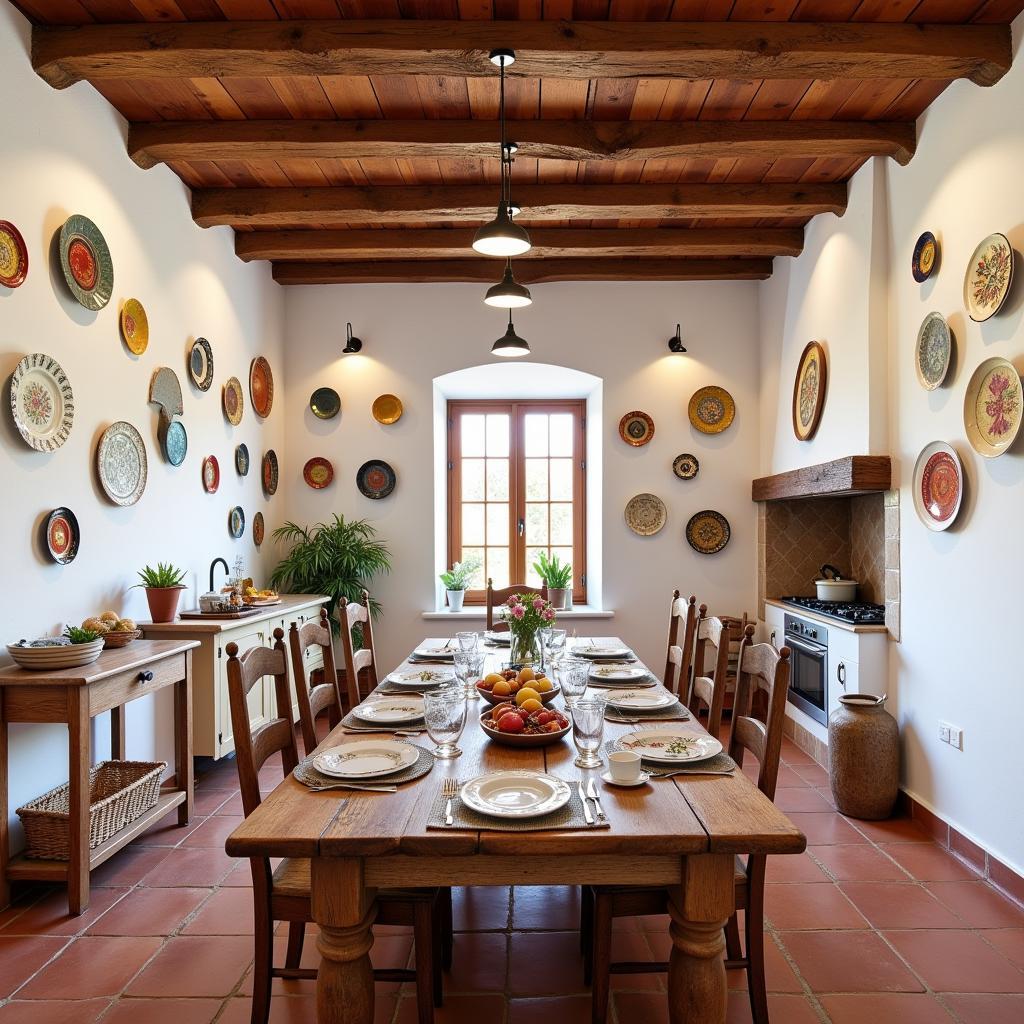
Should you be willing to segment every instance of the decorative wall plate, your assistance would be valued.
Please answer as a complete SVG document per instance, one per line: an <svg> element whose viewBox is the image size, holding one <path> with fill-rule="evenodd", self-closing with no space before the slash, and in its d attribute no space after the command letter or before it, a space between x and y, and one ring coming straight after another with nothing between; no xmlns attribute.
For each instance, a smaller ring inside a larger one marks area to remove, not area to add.
<svg viewBox="0 0 1024 1024"><path fill-rule="evenodd" d="M161 427L159 433L164 455L168 463L176 467L182 465L187 453L187 433L180 420L172 420Z"/></svg>
<svg viewBox="0 0 1024 1024"><path fill-rule="evenodd" d="M673 462L673 471L676 476L681 479L688 480L695 478L699 471L699 461L694 454L684 453L677 456Z"/></svg>
<svg viewBox="0 0 1024 1024"><path fill-rule="evenodd" d="M702 510L691 517L686 526L685 535L688 542L695 551L702 554L713 554L722 550L729 542L731 535L731 529L727 519L719 512L712 510Z"/></svg>
<svg viewBox="0 0 1024 1024"><path fill-rule="evenodd" d="M950 329L944 317L939 312L931 312L926 316L919 329L915 352L915 366L919 383L927 390L934 390L940 386L947 375L952 349L952 337Z"/></svg>
<svg viewBox="0 0 1024 1024"><path fill-rule="evenodd" d="M403 413L403 405L399 398L392 394L384 394L375 399L372 406L372 414L375 420L381 424L388 425L395 423L400 419Z"/></svg>
<svg viewBox="0 0 1024 1024"><path fill-rule="evenodd" d="M718 386L706 386L697 390L690 399L688 406L688 417L692 425L703 434L718 434L727 429L733 421L735 414L735 402L728 391Z"/></svg>
<svg viewBox="0 0 1024 1024"><path fill-rule="evenodd" d="M253 541L257 548L261 546L265 538L265 524L262 512L258 512L254 515L252 527Z"/></svg>
<svg viewBox="0 0 1024 1024"><path fill-rule="evenodd" d="M235 506L230 510L228 523L230 536L235 539L240 539L244 533L245 525L245 517L244 512L241 506Z"/></svg>
<svg viewBox="0 0 1024 1024"><path fill-rule="evenodd" d="M800 358L794 383L792 406L792 419L794 432L798 440L807 441L813 437L818 427L824 407L827 384L827 367L824 349L817 341L811 341L805 347Z"/></svg>
<svg viewBox="0 0 1024 1024"><path fill-rule="evenodd" d="M122 337L126 345L133 354L140 355L145 351L148 345L149 335L148 317L144 308L139 300L131 298L126 300L121 309L119 320Z"/></svg>
<svg viewBox="0 0 1024 1024"><path fill-rule="evenodd" d="M78 553L80 542L80 528L75 514L68 507L58 507L49 514L44 525L44 533L48 552L55 562L66 564L72 562Z"/></svg>
<svg viewBox="0 0 1024 1024"><path fill-rule="evenodd" d="M68 378L59 364L51 357L43 353L33 353L21 359L12 376L10 387L10 400L13 419L22 437L28 445L39 451L53 451L62 446L68 438L73 424L75 408L73 392Z"/></svg>
<svg viewBox="0 0 1024 1024"><path fill-rule="evenodd" d="M663 500L651 493L642 493L636 495L626 504L624 512L625 522L631 531L641 536L651 536L659 532L664 526L667 520L667 511Z"/></svg>
<svg viewBox="0 0 1024 1024"><path fill-rule="evenodd" d="M273 496L278 488L279 478L279 466L276 453L272 448L265 453L262 462L262 483L264 492L268 496Z"/></svg>
<svg viewBox="0 0 1024 1024"><path fill-rule="evenodd" d="M142 436L134 426L126 421L117 421L107 428L101 436L97 448L97 460L100 483L107 497L115 504L123 506L133 505L139 500L145 489L148 476L148 460Z"/></svg>
<svg viewBox="0 0 1024 1024"><path fill-rule="evenodd" d="M0 284L12 289L21 285L27 276L29 265L29 257L22 235L16 226L8 221L0 220Z"/></svg>
<svg viewBox="0 0 1024 1024"><path fill-rule="evenodd" d="M81 215L71 215L60 229L58 245L62 270L70 291L79 303L87 309L97 311L105 307L111 298L114 278L112 259L103 235L92 221Z"/></svg>
<svg viewBox="0 0 1024 1024"><path fill-rule="evenodd" d="M966 270L963 290L964 304L972 321L983 322L999 311L1009 291L1012 280L1014 265L1014 254L1008 238L1000 233L995 233L985 238L976 248Z"/></svg>
<svg viewBox="0 0 1024 1024"><path fill-rule="evenodd" d="M254 410L259 417L266 418L270 413L272 408L274 395L274 385L273 376L270 365L265 357L259 356L252 361L250 369L249 385L251 402Z"/></svg>
<svg viewBox="0 0 1024 1024"><path fill-rule="evenodd" d="M237 425L242 421L244 406L243 394L240 382L236 377L232 377L225 383L222 395L222 404L226 418L230 424Z"/></svg>
<svg viewBox="0 0 1024 1024"><path fill-rule="evenodd" d="M332 482L334 474L333 465L324 457L314 457L305 464L303 471L303 477L308 486L314 489L321 489L326 487Z"/></svg>
<svg viewBox="0 0 1024 1024"><path fill-rule="evenodd" d="M382 499L391 494L396 484L396 476L392 467L386 462L379 460L370 460L362 465L357 472L356 483L361 493L368 498L375 499Z"/></svg>
<svg viewBox="0 0 1024 1024"><path fill-rule="evenodd" d="M183 415L183 403L180 383L175 372L167 367L160 367L154 372L149 389L149 402L161 405L161 416L169 421L174 415Z"/></svg>
<svg viewBox="0 0 1024 1024"><path fill-rule="evenodd" d="M933 233L926 231L918 237L913 253L911 269L915 281L922 283L929 278L937 266L939 253L939 245Z"/></svg>
<svg viewBox="0 0 1024 1024"><path fill-rule="evenodd" d="M190 349L188 360L188 369L193 382L198 389L204 392L209 391L213 383L214 363L211 344L204 338L196 338Z"/></svg>
<svg viewBox="0 0 1024 1024"><path fill-rule="evenodd" d="M208 493L213 494L219 489L220 477L219 463L215 455L209 455L204 460L202 464L202 479L204 490Z"/></svg>
<svg viewBox="0 0 1024 1024"><path fill-rule="evenodd" d="M913 495L915 508L919 517L926 527L934 531L942 531L952 525L959 511L963 494L963 471L958 455L952 447L945 442L937 441L929 444L921 452L916 462L913 480Z"/></svg>
<svg viewBox="0 0 1024 1024"><path fill-rule="evenodd" d="M246 444L242 443L236 446L235 453L235 464L237 473L241 476L247 476L250 465L250 455Z"/></svg>
<svg viewBox="0 0 1024 1024"><path fill-rule="evenodd" d="M334 418L340 412L341 406L340 396L333 388L323 387L315 390L310 397L309 404L311 410L318 419L328 420Z"/></svg>
<svg viewBox="0 0 1024 1024"><path fill-rule="evenodd" d="M1020 428L1022 413L1021 378L1013 364L1004 358L994 357L983 361L976 369L967 386L964 402L964 424L967 437L972 446L980 455L990 458L999 456L1011 446Z"/></svg>
<svg viewBox="0 0 1024 1024"><path fill-rule="evenodd" d="M644 412L635 410L624 415L619 422L619 433L621 439L632 446L637 447L645 445L653 438L655 431L655 426L652 418Z"/></svg>

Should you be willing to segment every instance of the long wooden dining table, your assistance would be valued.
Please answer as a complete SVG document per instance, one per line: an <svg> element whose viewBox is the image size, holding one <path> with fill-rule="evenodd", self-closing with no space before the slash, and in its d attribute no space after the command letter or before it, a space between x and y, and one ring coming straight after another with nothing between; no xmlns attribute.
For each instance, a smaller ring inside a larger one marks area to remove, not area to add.
<svg viewBox="0 0 1024 1024"><path fill-rule="evenodd" d="M725 776L682 775L634 788L614 788L597 781L611 828L582 831L511 832L426 829L430 808L446 776L465 782L481 774L507 769L535 769L572 782L600 774L575 768L572 736L543 748L510 748L487 739L477 720L488 704L471 700L458 759L437 762L427 776L400 786L397 793L312 792L293 777L284 780L229 837L225 848L230 856L311 858L312 912L318 927L317 1021L321 1024L373 1024L374 983L370 958L376 889L402 887L627 884L667 886L669 894L671 949L667 997L671 1024L723 1024L727 1016L723 929L734 908L734 861L739 854L796 854L805 850L806 838L740 770ZM321 749L355 738L339 725L322 742ZM639 726L607 721L605 735L609 740ZM693 720L670 723L696 735L704 730ZM499 649L487 658L495 666L508 656ZM410 741L431 747L428 735Z"/></svg>

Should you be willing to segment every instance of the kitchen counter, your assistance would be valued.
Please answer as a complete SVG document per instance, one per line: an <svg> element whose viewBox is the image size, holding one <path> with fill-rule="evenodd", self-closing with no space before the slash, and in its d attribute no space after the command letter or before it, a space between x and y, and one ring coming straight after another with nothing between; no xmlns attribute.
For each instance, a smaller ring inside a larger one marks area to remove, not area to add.
<svg viewBox="0 0 1024 1024"><path fill-rule="evenodd" d="M281 603L261 607L256 613L238 618L218 618L214 616L200 619L196 618L185 619L177 618L174 622L166 623L139 622L138 624L147 638L170 637L194 633L204 633L215 634L275 618L286 618L293 612L325 603L329 598L324 595L309 595L287 594L281 596Z"/></svg>
<svg viewBox="0 0 1024 1024"><path fill-rule="evenodd" d="M887 628L884 624L870 625L856 624L837 619L789 604L778 599L770 599L765 600L766 605L781 609L787 613L832 627L859 634L868 633L887 633Z"/></svg>

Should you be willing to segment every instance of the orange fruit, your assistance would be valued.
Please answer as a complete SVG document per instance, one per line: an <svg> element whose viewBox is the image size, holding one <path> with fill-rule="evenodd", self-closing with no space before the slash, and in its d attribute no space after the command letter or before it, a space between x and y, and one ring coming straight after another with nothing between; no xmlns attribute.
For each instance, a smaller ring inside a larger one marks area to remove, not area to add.
<svg viewBox="0 0 1024 1024"><path fill-rule="evenodd" d="M543 704L539 699L531 697L527 699L520 704L520 710L528 712L533 712L541 710L543 708Z"/></svg>

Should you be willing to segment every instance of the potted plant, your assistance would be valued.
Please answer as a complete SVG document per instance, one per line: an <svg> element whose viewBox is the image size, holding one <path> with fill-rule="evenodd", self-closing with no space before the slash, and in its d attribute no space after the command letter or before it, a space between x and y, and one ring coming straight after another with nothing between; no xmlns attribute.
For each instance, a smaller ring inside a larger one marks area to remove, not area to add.
<svg viewBox="0 0 1024 1024"><path fill-rule="evenodd" d="M564 610L567 605L567 596L570 592L569 586L572 576L572 564L562 564L557 553L549 557L546 552L541 551L533 566L534 570L546 585L548 598L554 608L558 610Z"/></svg>
<svg viewBox="0 0 1024 1024"><path fill-rule="evenodd" d="M470 581L482 565L482 560L477 556L473 556L460 562L456 562L450 570L439 575L446 589L448 605L451 612L457 612L462 610L466 590Z"/></svg>
<svg viewBox="0 0 1024 1024"><path fill-rule="evenodd" d="M513 594L508 599L501 613L503 618L507 622L511 634L510 655L510 667L520 667L541 662L538 635L539 629L553 626L555 622L555 611L550 602L535 594Z"/></svg>
<svg viewBox="0 0 1024 1024"><path fill-rule="evenodd" d="M142 582L134 586L145 588L147 599L153 623L162 623L173 622L176 616L181 592L184 588L185 571L177 568L169 563L158 563L155 569L148 565L138 573Z"/></svg>

